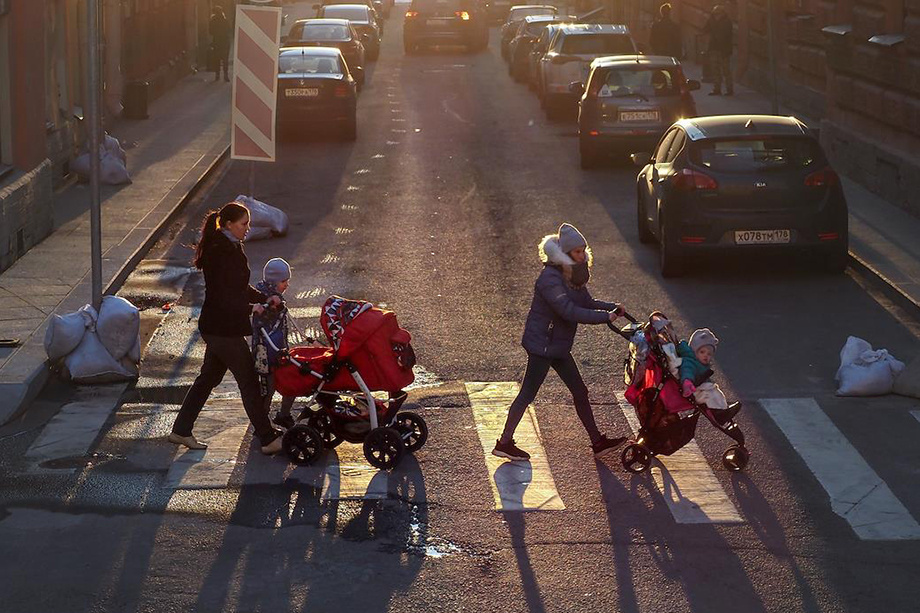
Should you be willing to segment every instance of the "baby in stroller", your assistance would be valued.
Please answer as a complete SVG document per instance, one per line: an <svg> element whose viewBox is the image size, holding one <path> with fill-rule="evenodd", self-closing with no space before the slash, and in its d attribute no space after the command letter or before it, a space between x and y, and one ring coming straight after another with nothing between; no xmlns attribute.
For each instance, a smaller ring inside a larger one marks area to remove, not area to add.
<svg viewBox="0 0 920 613"><path fill-rule="evenodd" d="M676 350L680 359L679 374L682 396L687 397L692 396L697 403L704 405L713 411L713 415L719 423L726 423L736 415L742 406L740 402L729 404L724 394L718 385L709 380L712 375L712 362L719 340L709 328L702 328L694 331L688 341L683 340L678 343Z"/></svg>

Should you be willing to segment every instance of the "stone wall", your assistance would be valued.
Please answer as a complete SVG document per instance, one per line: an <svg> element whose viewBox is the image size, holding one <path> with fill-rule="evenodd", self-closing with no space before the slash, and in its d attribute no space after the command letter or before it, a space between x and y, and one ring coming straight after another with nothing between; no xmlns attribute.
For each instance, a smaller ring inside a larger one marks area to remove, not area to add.
<svg viewBox="0 0 920 613"><path fill-rule="evenodd" d="M30 172L18 172L0 186L0 272L7 269L27 251L48 236L53 229L52 190L52 162L46 159Z"/></svg>

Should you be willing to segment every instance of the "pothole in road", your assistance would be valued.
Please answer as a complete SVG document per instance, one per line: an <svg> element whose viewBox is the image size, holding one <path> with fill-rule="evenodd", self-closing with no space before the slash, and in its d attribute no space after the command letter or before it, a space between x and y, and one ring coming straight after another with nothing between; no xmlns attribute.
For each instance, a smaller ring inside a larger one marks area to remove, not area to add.
<svg viewBox="0 0 920 613"><path fill-rule="evenodd" d="M439 559L455 555L464 555L468 557L489 558L491 554L478 551L470 547L461 546L446 539L429 536L429 524L423 518L418 505L410 505L410 514L407 538L403 549L406 553L426 558Z"/></svg>
<svg viewBox="0 0 920 613"><path fill-rule="evenodd" d="M44 461L38 465L42 468L56 470L65 470L92 467L97 467L110 462L127 460L126 456L115 454L99 452L83 456L71 456Z"/></svg>

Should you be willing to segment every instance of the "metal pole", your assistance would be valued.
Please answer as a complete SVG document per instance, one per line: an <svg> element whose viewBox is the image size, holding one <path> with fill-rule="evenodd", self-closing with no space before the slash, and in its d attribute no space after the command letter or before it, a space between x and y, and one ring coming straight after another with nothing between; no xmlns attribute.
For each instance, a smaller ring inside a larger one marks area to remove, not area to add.
<svg viewBox="0 0 920 613"><path fill-rule="evenodd" d="M99 152L102 134L101 109L100 100L101 96L100 63L99 0L87 0L88 30L88 54L87 121L89 136L90 166L90 193L91 197L90 210L91 232L91 267L92 303L97 310L101 306L102 292L101 204L100 189L100 161Z"/></svg>
<svg viewBox="0 0 920 613"><path fill-rule="evenodd" d="M249 176L249 194L251 198L255 199L255 183L256 165L256 161L250 161Z"/></svg>
<svg viewBox="0 0 920 613"><path fill-rule="evenodd" d="M774 22L773 0L767 0L767 6L768 48L768 56L771 74L772 86L771 114L775 115L779 115L779 94L778 90L774 32L773 22Z"/></svg>

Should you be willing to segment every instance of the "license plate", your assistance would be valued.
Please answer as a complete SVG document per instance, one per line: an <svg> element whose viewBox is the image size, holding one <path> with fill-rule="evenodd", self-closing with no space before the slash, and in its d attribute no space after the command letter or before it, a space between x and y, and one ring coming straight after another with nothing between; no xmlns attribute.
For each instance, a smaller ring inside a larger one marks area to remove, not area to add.
<svg viewBox="0 0 920 613"><path fill-rule="evenodd" d="M739 245L776 244L785 244L791 242L791 231L787 229L782 229L778 230L753 230L735 231L735 243Z"/></svg>
<svg viewBox="0 0 920 613"><path fill-rule="evenodd" d="M285 90L286 97L314 97L319 95L319 88L291 88Z"/></svg>
<svg viewBox="0 0 920 613"><path fill-rule="evenodd" d="M428 19L426 23L429 26L444 26L450 24L453 20L448 18L446 19Z"/></svg>
<svg viewBox="0 0 920 613"><path fill-rule="evenodd" d="M655 110L651 111L621 111L619 114L619 120L622 122L659 121L659 111Z"/></svg>

